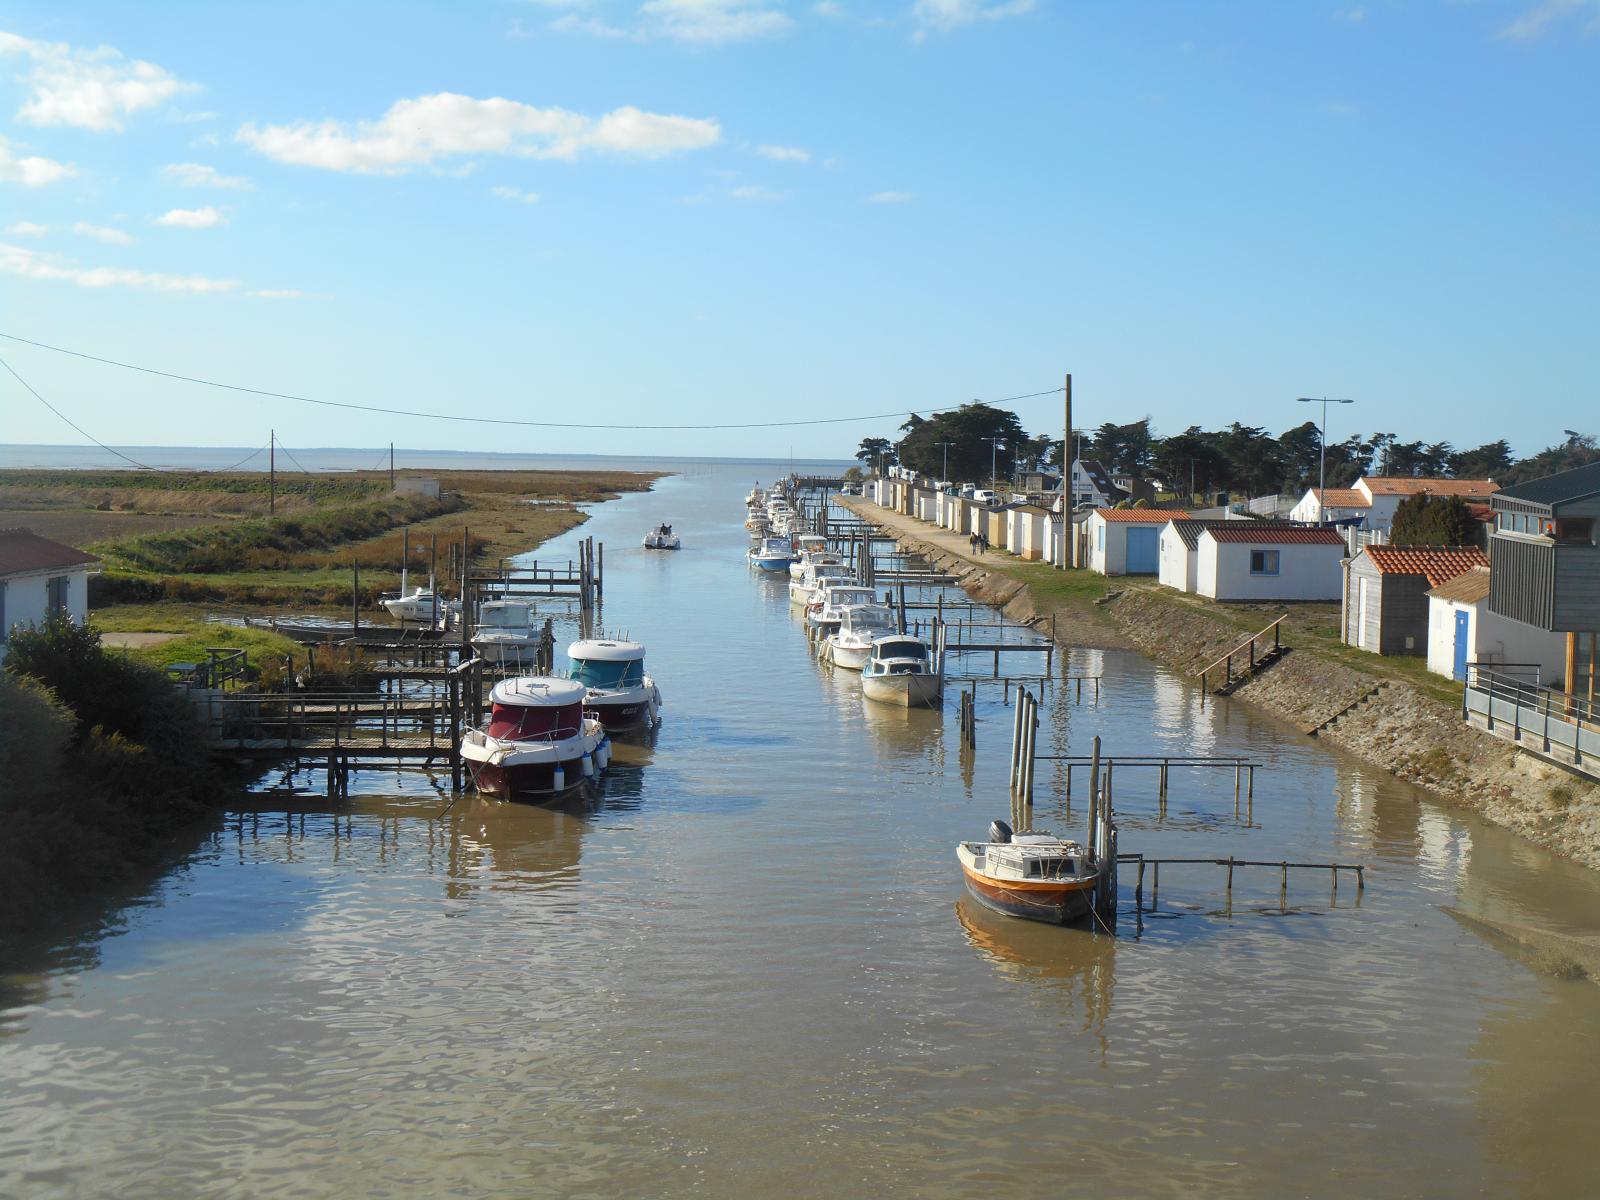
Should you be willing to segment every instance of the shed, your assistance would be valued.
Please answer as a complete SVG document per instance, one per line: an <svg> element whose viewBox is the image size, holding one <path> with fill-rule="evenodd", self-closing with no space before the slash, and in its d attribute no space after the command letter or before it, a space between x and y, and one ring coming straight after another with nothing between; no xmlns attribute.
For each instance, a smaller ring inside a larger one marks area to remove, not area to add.
<svg viewBox="0 0 1600 1200"><path fill-rule="evenodd" d="M1025 560L1034 561L1045 559L1049 553L1048 536L1051 514L1049 509L1041 505L1025 503L1010 506L1006 513L1008 527L1006 544L1012 553Z"/></svg>
<svg viewBox="0 0 1600 1200"><path fill-rule="evenodd" d="M1188 513L1176 510L1138 509L1117 509L1101 507L1090 513L1085 527L1088 539L1087 567L1104 575L1159 574L1159 540L1161 528L1173 519L1187 519Z"/></svg>
<svg viewBox="0 0 1600 1200"><path fill-rule="evenodd" d="M1491 570L1485 567L1476 567L1429 590L1428 667L1433 672L1465 682L1470 664L1486 664L1518 668L1518 676L1527 677L1530 668L1536 668L1540 682L1561 678L1564 666L1564 636L1491 612L1486 604L1491 588Z"/></svg>
<svg viewBox="0 0 1600 1200"><path fill-rule="evenodd" d="M1428 591L1478 566L1488 566L1488 557L1478 547L1408 547L1368 544L1348 563L1342 590L1342 640L1349 645L1378 654L1425 654L1428 641L1429 602Z"/></svg>
<svg viewBox="0 0 1600 1200"><path fill-rule="evenodd" d="M1334 600L1339 597L1344 549L1343 537L1334 529L1249 521L1226 521L1207 524L1198 535L1194 578L1195 594L1222 601L1265 600L1290 601Z"/></svg>
<svg viewBox="0 0 1600 1200"><path fill-rule="evenodd" d="M54 612L63 612L80 625L87 619L88 577L101 561L95 556L23 529L0 529L0 661L7 653L11 630L20 627L34 627L44 623Z"/></svg>

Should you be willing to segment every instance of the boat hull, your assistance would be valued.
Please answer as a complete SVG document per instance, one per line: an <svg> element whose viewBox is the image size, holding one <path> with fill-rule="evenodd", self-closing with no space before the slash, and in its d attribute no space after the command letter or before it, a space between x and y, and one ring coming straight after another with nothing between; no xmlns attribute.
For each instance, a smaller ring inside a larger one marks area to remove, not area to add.
<svg viewBox="0 0 1600 1200"><path fill-rule="evenodd" d="M504 799L533 799L565 794L600 776L609 760L610 743L600 722L589 719L582 734L555 742L516 742L484 737L475 731L464 740L460 751L476 792L486 796Z"/></svg>
<svg viewBox="0 0 1600 1200"><path fill-rule="evenodd" d="M482 661L498 664L531 665L535 662L538 651L538 640L531 637L527 640L515 639L473 639L472 646L475 653Z"/></svg>
<svg viewBox="0 0 1600 1200"><path fill-rule="evenodd" d="M828 644L830 661L839 668L855 671L862 671L871 651L871 646L842 646L830 638Z"/></svg>
<svg viewBox="0 0 1600 1200"><path fill-rule="evenodd" d="M1071 924L1090 916L1095 881L1091 876L1066 882L999 881L984 876L961 863L967 891L978 903L1007 916L1053 924Z"/></svg>
<svg viewBox="0 0 1600 1200"><path fill-rule="evenodd" d="M652 683L646 687L629 689L625 692L611 694L591 692L584 702L584 713L599 721L607 732L621 732L655 724L660 702L658 693Z"/></svg>
<svg viewBox="0 0 1600 1200"><path fill-rule="evenodd" d="M938 705L941 699L940 679L934 674L902 673L887 675L863 674L862 687L864 696L877 702L904 707L933 707Z"/></svg>
<svg viewBox="0 0 1600 1200"><path fill-rule="evenodd" d="M761 570L774 573L782 572L787 573L791 561L786 557L758 557L753 558L754 564Z"/></svg>

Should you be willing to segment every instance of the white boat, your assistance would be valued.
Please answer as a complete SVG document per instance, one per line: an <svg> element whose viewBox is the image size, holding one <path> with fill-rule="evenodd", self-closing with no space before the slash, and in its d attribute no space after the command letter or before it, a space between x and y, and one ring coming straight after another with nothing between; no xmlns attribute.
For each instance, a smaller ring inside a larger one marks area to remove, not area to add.
<svg viewBox="0 0 1600 1200"><path fill-rule="evenodd" d="M842 564L820 564L809 568L801 579L789 582L789 595L791 603L806 606L821 595L821 589L831 584L840 584L854 582L854 576L849 567Z"/></svg>
<svg viewBox="0 0 1600 1200"><path fill-rule="evenodd" d="M862 670L876 640L896 632L896 620L890 609L880 605L870 604L849 607L841 610L839 627L827 637L827 657L836 666L850 670Z"/></svg>
<svg viewBox="0 0 1600 1200"><path fill-rule="evenodd" d="M678 550L681 546L680 537L673 532L671 524L662 524L645 535L642 546L647 549L668 550Z"/></svg>
<svg viewBox="0 0 1600 1200"><path fill-rule="evenodd" d="M1078 843L1043 833L1014 833L1005 822L995 821L990 826L988 842L958 842L957 855L968 891L980 904L1007 915L1061 925L1089 916L1098 877L1098 865L1087 849Z"/></svg>
<svg viewBox="0 0 1600 1200"><path fill-rule="evenodd" d="M786 572L792 558L792 544L787 537L768 536L749 550L749 559L752 564L766 572Z"/></svg>
<svg viewBox="0 0 1600 1200"><path fill-rule="evenodd" d="M469 730L463 737L460 753L478 792L504 798L558 794L599 776L609 763L611 745L600 720L582 714L586 688L576 681L525 675L500 681L491 691L491 716L486 728Z"/></svg>
<svg viewBox="0 0 1600 1200"><path fill-rule="evenodd" d="M794 537L796 558L790 565L790 574L792 578L800 578L803 574L806 566L814 562L833 561L842 561L841 557L829 551L826 544L826 540L819 535L802 533Z"/></svg>
<svg viewBox="0 0 1600 1200"><path fill-rule="evenodd" d="M437 595L431 579L428 585L408 590L406 572L402 571L401 587L399 592L391 595L380 597L380 602L390 615L403 622L433 622L436 612L443 613L446 601Z"/></svg>
<svg viewBox="0 0 1600 1200"><path fill-rule="evenodd" d="M470 641L477 656L487 662L532 667L537 654L540 632L535 626L535 610L533 604L525 601L497 600L484 602L479 606L478 619L471 632Z"/></svg>
<svg viewBox="0 0 1600 1200"><path fill-rule="evenodd" d="M941 703L942 683L931 647L921 639L907 634L895 633L877 638L873 643L862 671L862 689L865 697L878 702L906 707L931 707Z"/></svg>
<svg viewBox="0 0 1600 1200"><path fill-rule="evenodd" d="M843 584L830 584L822 587L807 607L806 614L808 623L824 637L838 628L843 610L848 607L874 604L877 598L873 588L852 582Z"/></svg>
<svg viewBox="0 0 1600 1200"><path fill-rule="evenodd" d="M661 700L657 686L644 670L645 646L638 642L616 639L584 639L568 646L569 677L586 688L585 711L600 720L609 732L657 724Z"/></svg>

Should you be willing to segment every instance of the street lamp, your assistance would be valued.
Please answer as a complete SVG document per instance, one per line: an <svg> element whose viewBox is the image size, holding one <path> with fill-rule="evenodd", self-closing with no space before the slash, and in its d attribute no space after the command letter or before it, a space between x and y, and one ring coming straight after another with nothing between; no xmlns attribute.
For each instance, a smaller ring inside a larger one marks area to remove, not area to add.
<svg viewBox="0 0 1600 1200"><path fill-rule="evenodd" d="M948 474L948 448L955 443L952 441L947 440L935 444L943 447L943 470L941 476L941 481L947 484L949 483Z"/></svg>
<svg viewBox="0 0 1600 1200"><path fill-rule="evenodd" d="M998 437L987 437L980 439L990 441L992 446L991 467L991 488L997 481L997 460L998 446L1005 443L1006 439Z"/></svg>
<svg viewBox="0 0 1600 1200"><path fill-rule="evenodd" d="M1353 399L1332 399L1325 397L1317 398L1299 397L1296 402L1322 404L1322 420L1319 441L1319 477L1318 502L1319 526L1325 524L1325 481L1325 467L1327 408L1328 404L1354 404Z"/></svg>

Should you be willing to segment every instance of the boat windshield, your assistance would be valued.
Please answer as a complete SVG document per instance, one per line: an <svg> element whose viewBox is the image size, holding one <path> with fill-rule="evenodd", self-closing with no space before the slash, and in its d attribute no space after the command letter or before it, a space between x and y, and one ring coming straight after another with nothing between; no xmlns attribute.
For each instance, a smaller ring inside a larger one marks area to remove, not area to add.
<svg viewBox="0 0 1600 1200"><path fill-rule="evenodd" d="M886 608L862 606L846 609L842 615L845 628L854 632L885 632L893 630L895 623L892 615Z"/></svg>
<svg viewBox="0 0 1600 1200"><path fill-rule="evenodd" d="M485 604L482 609L480 622L481 626L501 628L525 626L529 625L532 619L531 606L523 604Z"/></svg>
<svg viewBox="0 0 1600 1200"><path fill-rule="evenodd" d="M875 649L876 655L881 659L911 659L926 660L928 656L926 644L914 639L880 642Z"/></svg>
<svg viewBox="0 0 1600 1200"><path fill-rule="evenodd" d="M642 685L644 674L643 660L636 659L629 661L575 660L571 663L569 677L589 688L614 689Z"/></svg>

